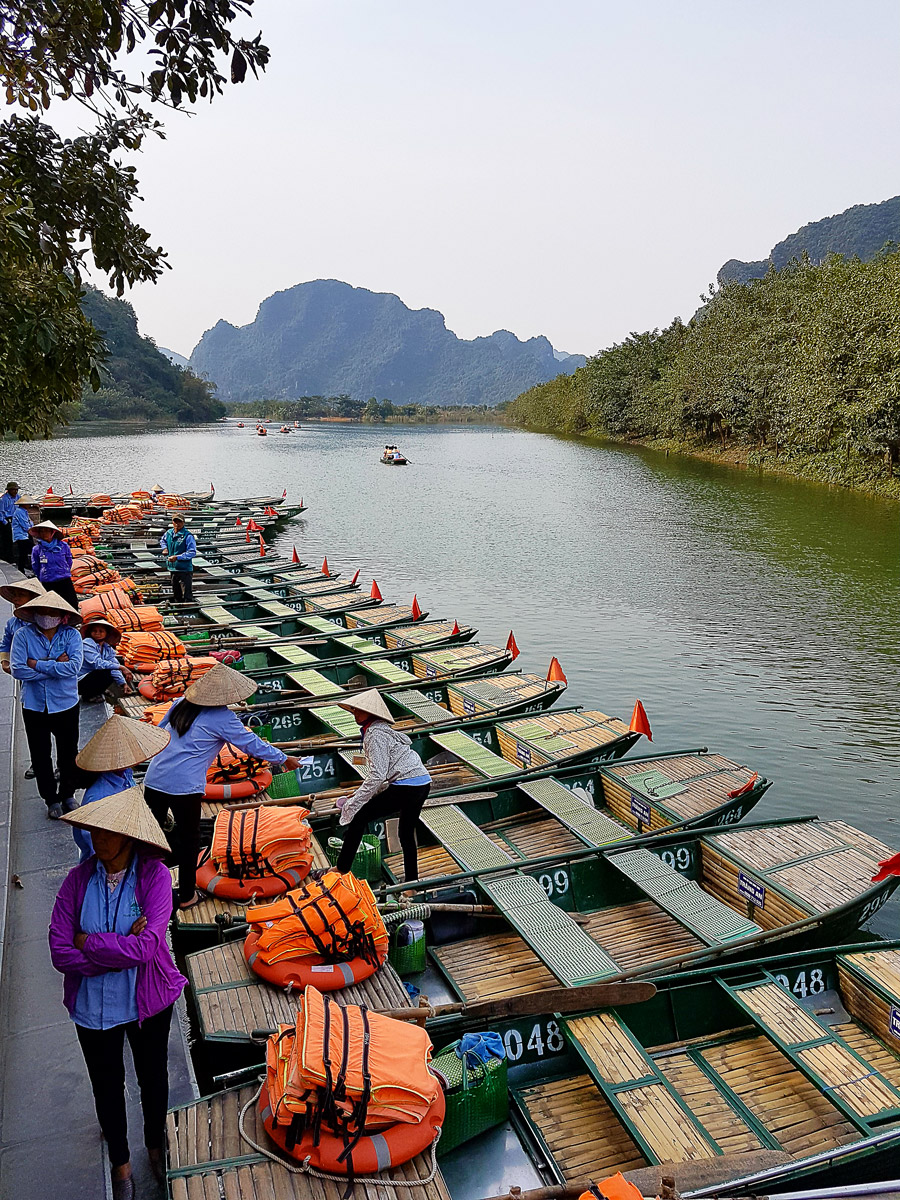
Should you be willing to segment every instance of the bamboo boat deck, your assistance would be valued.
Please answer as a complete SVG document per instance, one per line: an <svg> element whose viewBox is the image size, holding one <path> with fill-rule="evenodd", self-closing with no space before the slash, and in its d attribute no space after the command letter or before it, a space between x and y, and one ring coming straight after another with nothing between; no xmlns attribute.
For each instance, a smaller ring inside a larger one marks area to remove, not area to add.
<svg viewBox="0 0 900 1200"><path fill-rule="evenodd" d="M253 1098L257 1084L229 1090L170 1111L167 1120L168 1184L172 1200L299 1200L342 1200L347 1188L347 1179L319 1179L291 1171L259 1153L240 1136L239 1113ZM432 1181L419 1186L395 1188L385 1174L376 1178L356 1177L353 1195L364 1200L452 1200L439 1170ZM427 1178L431 1170L429 1153L391 1171L394 1178L414 1183ZM255 1103L251 1103L244 1122L248 1134L257 1145L270 1146Z"/></svg>
<svg viewBox="0 0 900 1200"><path fill-rule="evenodd" d="M596 710L555 713L530 716L503 722L498 728L498 738L503 756L507 761L526 768L541 765L547 765L598 749L630 734L628 727L621 721Z"/></svg>
<svg viewBox="0 0 900 1200"><path fill-rule="evenodd" d="M271 1028L280 1023L292 1023L296 1017L296 994L290 994L261 980L247 965L244 958L242 941L232 941L208 949L195 952L186 956L185 969L190 984L203 1038L212 1041L248 1040L253 1030ZM333 996L339 1003L362 1004L373 1009L401 1007L409 1003L408 994L390 964L386 963L366 981L343 988Z"/></svg>
<svg viewBox="0 0 900 1200"><path fill-rule="evenodd" d="M656 829L671 823L697 817L725 803L732 794L749 785L755 773L718 754L664 755L654 759L626 760L605 766L602 772L604 802L617 818L633 824L636 817L642 817L645 828ZM768 782L764 780L756 785L765 789Z"/></svg>

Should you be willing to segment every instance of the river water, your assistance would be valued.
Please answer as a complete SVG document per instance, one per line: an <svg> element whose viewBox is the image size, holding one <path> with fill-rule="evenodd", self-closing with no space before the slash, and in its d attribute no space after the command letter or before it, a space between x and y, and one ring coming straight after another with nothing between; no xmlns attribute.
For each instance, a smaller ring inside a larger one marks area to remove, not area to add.
<svg viewBox="0 0 900 1200"><path fill-rule="evenodd" d="M481 641L504 644L511 628L522 652L516 666L545 673L552 654L559 657L569 681L568 701L628 719L636 697L645 705L659 750L709 745L776 781L756 811L759 817L810 814L847 819L899 848L900 682L897 636L900 511L891 503L841 490L751 473L685 458L491 427L313 427L264 439L231 423L193 431L72 437L28 445L0 443L0 476L18 479L24 490L119 491L161 483L168 490L204 488L212 481L222 497L282 492L309 507L278 543L316 564L327 554L331 569L378 581L386 600L410 601L414 592L430 613L475 624ZM385 441L397 442L412 461L408 468L386 468L377 461Z"/></svg>

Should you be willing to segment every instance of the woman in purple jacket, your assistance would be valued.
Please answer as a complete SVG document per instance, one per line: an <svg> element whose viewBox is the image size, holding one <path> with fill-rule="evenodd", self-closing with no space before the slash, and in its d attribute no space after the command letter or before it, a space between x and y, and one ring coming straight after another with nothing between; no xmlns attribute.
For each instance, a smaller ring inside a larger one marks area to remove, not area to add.
<svg viewBox="0 0 900 1200"><path fill-rule="evenodd" d="M32 526L31 533L35 541L31 556L31 565L35 575L47 590L55 591L77 609L79 601L71 576L73 558L70 548L63 538L62 531L49 519Z"/></svg>
<svg viewBox="0 0 900 1200"><path fill-rule="evenodd" d="M187 982L174 965L165 937L172 910L171 877L159 856L169 849L165 836L144 801L142 789L137 786L99 800L62 818L91 833L95 854L69 872L58 893L50 923L49 939L52 965L64 975L63 1001L73 1020L90 1077L98 1119L109 1149L114 1200L131 1200L135 1196L128 1145L125 1094L124 1041L128 1038L141 1097L145 1143L153 1171L161 1181L165 1172L164 1134L168 1100L167 1045L173 1006Z"/></svg>

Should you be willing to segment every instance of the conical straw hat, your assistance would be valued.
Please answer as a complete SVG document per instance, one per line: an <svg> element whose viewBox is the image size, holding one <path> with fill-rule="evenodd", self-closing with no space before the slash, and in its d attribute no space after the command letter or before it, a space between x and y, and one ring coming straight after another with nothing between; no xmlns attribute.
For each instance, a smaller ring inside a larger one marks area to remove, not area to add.
<svg viewBox="0 0 900 1200"><path fill-rule="evenodd" d="M77 827L89 830L100 830L124 835L155 849L168 852L170 848L164 833L144 800L143 787L139 785L89 803L63 816L63 820Z"/></svg>
<svg viewBox="0 0 900 1200"><path fill-rule="evenodd" d="M381 695L376 689L370 689L347 698L347 700L339 703L340 707L364 712L393 724L394 718Z"/></svg>
<svg viewBox="0 0 900 1200"><path fill-rule="evenodd" d="M220 662L187 688L183 698L194 704L205 707L222 706L238 703L246 699L256 691L258 685L254 680Z"/></svg>
<svg viewBox="0 0 900 1200"><path fill-rule="evenodd" d="M45 589L38 579L34 578L23 578L19 580L0 586L0 596L11 602L13 601L13 593L17 591L29 593L33 597L45 594Z"/></svg>
<svg viewBox="0 0 900 1200"><path fill-rule="evenodd" d="M102 617L95 616L86 620L82 627L82 636L89 634L90 629L98 626L103 628L107 631L105 641L114 647L118 645L121 640L123 631Z"/></svg>
<svg viewBox="0 0 900 1200"><path fill-rule="evenodd" d="M40 508L40 502L37 498L20 494L17 498L16 503L19 506Z"/></svg>
<svg viewBox="0 0 900 1200"><path fill-rule="evenodd" d="M48 519L33 525L32 530L50 529L56 533L61 534L61 530L53 521Z"/></svg>
<svg viewBox="0 0 900 1200"><path fill-rule="evenodd" d="M85 770L99 772L124 769L142 763L160 752L170 741L170 732L147 723L114 714L94 735L76 756L76 764Z"/></svg>
<svg viewBox="0 0 900 1200"><path fill-rule="evenodd" d="M45 591L44 593L36 596L16 609L16 615L25 620L33 620L35 612L58 612L66 616L72 625L81 624L82 618L80 612L54 591Z"/></svg>

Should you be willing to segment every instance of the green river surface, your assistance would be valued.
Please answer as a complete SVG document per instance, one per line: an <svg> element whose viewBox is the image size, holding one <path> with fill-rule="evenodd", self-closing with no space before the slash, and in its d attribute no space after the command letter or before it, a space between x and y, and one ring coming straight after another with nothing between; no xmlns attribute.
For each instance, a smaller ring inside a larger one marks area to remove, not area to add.
<svg viewBox="0 0 900 1200"><path fill-rule="evenodd" d="M643 700L658 750L708 745L776 781L756 810L757 818L815 813L848 820L900 849L900 683L897 639L900 508L879 498L653 452L489 427L308 426L289 435L256 436L252 421L244 430L231 423L189 431L73 436L36 444L0 443L0 476L17 479L24 491L127 491L159 482L168 490L205 489L211 480L222 497L282 493L309 508L276 542L287 553L295 542L302 559L351 575L359 567L361 585L376 577L386 600L411 601L414 592L429 613L475 624L482 642L503 645L512 628L522 653L515 666L543 673L555 654L569 677L567 701L628 719L636 698ZM386 468L377 460L388 440L410 456L408 468ZM882 932L898 933L896 903L875 923Z"/></svg>

